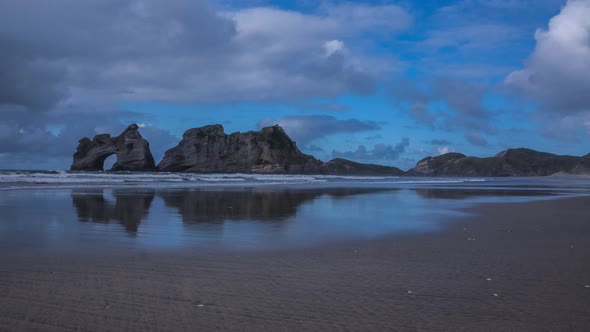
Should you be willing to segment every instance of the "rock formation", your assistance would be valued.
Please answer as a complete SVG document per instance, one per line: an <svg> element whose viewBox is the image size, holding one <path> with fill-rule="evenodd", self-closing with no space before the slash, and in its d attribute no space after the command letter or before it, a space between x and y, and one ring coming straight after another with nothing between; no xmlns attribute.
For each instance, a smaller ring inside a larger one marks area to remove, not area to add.
<svg viewBox="0 0 590 332"><path fill-rule="evenodd" d="M234 133L230 135L225 134L222 125L210 125L199 128L191 129L185 132L179 145L167 151L163 159L158 166L158 170L167 172L242 173L322 173L323 163L311 156L302 153L295 144L279 126L267 127L258 132Z"/></svg>
<svg viewBox="0 0 590 332"><path fill-rule="evenodd" d="M558 173L577 174L590 174L590 154L582 157L568 156L551 154L523 148L505 150L492 157L483 158L469 157L459 153L449 153L436 157L428 157L420 160L414 168L407 172L408 175L423 176L544 176Z"/></svg>
<svg viewBox="0 0 590 332"><path fill-rule="evenodd" d="M112 137L108 134L96 135L92 140L85 138L80 140L71 168L75 171L102 171L105 158L116 153L117 161L111 170L116 171L151 171L213 173L305 174L406 176L544 176L558 173L575 174L590 174L590 154L581 157L558 155L521 148L507 150L486 158L470 157L460 153L449 153L435 157L428 157L419 161L414 168L406 172L395 167L357 163L349 160L338 158L324 163L309 155L302 153L281 127L277 125L250 132L225 134L222 125L211 125L187 130L177 146L167 151L162 161L156 167L147 142L140 134L137 125L131 124L120 136Z"/></svg>
<svg viewBox="0 0 590 332"><path fill-rule="evenodd" d="M399 176L404 175L404 171L395 167L371 164L363 164L340 158L336 158L325 163L325 173L335 175L376 175Z"/></svg>
<svg viewBox="0 0 590 332"><path fill-rule="evenodd" d="M137 124L132 124L117 137L112 137L108 134L103 134L97 135L91 140L85 137L80 140L76 152L73 157L73 163L70 170L77 171L102 171L105 159L111 155L116 154L117 160L110 171L153 171L156 169L154 160L149 147L149 143L140 135Z"/></svg>

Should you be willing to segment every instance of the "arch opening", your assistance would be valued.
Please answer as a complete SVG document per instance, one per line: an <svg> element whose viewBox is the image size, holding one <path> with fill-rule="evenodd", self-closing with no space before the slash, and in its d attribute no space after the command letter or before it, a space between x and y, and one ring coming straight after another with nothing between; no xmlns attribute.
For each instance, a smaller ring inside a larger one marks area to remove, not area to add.
<svg viewBox="0 0 590 332"><path fill-rule="evenodd" d="M103 161L103 170L107 170L105 171L111 170L113 166L116 162L117 161L117 157L115 153L114 153L110 155Z"/></svg>

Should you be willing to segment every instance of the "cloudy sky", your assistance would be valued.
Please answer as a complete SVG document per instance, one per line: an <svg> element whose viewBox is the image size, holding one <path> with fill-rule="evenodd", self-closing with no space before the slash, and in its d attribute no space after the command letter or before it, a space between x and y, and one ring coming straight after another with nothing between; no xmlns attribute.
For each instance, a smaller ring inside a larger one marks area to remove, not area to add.
<svg viewBox="0 0 590 332"><path fill-rule="evenodd" d="M227 132L256 130L266 125L281 124L303 151L324 160L336 157L408 168L425 156L457 151L476 156L488 156L510 147L527 147L555 153L581 155L590 152L590 10L590 0L523 0L387 1L189 0L0 0L0 168L68 169L79 138L104 133L117 134L132 122L140 123L142 135L149 140L157 161L166 149L175 146L186 129L216 123L222 124Z"/></svg>

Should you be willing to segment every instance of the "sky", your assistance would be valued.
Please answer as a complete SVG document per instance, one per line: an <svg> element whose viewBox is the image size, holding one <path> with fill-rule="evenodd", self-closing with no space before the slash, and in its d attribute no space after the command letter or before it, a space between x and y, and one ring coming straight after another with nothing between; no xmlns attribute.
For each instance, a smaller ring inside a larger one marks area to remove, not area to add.
<svg viewBox="0 0 590 332"><path fill-rule="evenodd" d="M166 150L177 145L185 130L211 124L223 124L226 133L251 131L279 123L303 151L325 161L338 157L410 169L420 159L453 151L481 157L493 155L505 149L523 147L560 154L584 155L590 152L590 8L590 0L509 0L401 1L174 0L2 0L0 4L0 169L69 169L79 139L103 133L117 135L132 122L140 125L140 133L149 141L156 161L160 160Z"/></svg>

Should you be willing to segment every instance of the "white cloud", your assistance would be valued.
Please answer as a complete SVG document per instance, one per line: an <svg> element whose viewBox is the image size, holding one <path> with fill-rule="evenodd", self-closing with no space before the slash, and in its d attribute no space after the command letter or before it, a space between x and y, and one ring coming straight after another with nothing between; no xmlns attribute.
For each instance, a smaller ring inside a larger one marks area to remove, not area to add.
<svg viewBox="0 0 590 332"><path fill-rule="evenodd" d="M539 29L535 32L536 45L535 49L526 62L524 68L513 72L508 75L505 82L519 91L540 102L543 110L565 114L574 114L590 110L590 0L569 0L560 13L551 19L547 30Z"/></svg>
<svg viewBox="0 0 590 332"><path fill-rule="evenodd" d="M344 49L344 44L342 41L338 40L331 40L326 42L325 41L324 46L325 56L329 57L335 53L340 52Z"/></svg>
<svg viewBox="0 0 590 332"><path fill-rule="evenodd" d="M442 155L451 152L455 151L454 150L448 146L443 146L441 147L437 147L437 151L439 155Z"/></svg>

